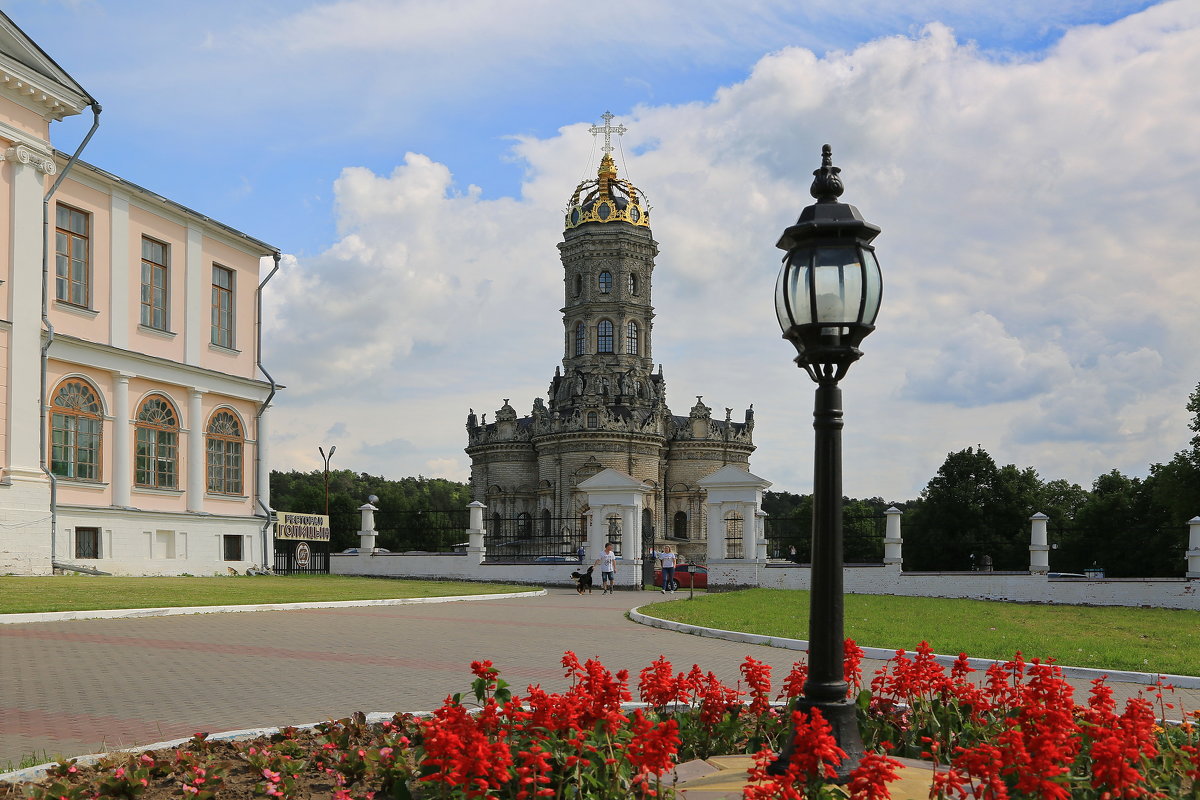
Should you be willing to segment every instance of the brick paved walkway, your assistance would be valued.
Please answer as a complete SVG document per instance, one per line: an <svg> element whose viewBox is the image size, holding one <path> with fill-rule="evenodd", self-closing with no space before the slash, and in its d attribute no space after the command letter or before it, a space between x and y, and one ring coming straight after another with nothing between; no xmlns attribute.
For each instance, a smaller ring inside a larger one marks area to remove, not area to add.
<svg viewBox="0 0 1200 800"><path fill-rule="evenodd" d="M0 626L0 770L33 753L72 756L208 732L314 722L358 711L413 711L433 708L450 693L468 690L470 660L491 658L516 689L536 682L551 690L565 686L558 663L563 650L574 650L581 658L598 657L610 668L636 672L662 653L681 669L697 662L731 684L738 680L738 665L748 653L771 664L777 677L796 659L793 652L667 632L632 623L623 616L630 607L664 599L661 594L628 592L580 597L569 590L552 588L546 597L420 605L239 613L117 620L95 620ZM1186 692L1180 697L1189 708L1200 708L1200 692Z"/></svg>

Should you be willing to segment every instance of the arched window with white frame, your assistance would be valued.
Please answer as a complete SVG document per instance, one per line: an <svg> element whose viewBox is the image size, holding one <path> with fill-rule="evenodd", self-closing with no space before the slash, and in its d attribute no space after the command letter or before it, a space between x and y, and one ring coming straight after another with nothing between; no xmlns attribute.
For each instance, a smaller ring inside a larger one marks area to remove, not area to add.
<svg viewBox="0 0 1200 800"><path fill-rule="evenodd" d="M215 494L234 495L239 496L243 494L243 470L244 436L242 426L238 418L227 409L219 409L211 417L206 430L206 441L207 491Z"/></svg>

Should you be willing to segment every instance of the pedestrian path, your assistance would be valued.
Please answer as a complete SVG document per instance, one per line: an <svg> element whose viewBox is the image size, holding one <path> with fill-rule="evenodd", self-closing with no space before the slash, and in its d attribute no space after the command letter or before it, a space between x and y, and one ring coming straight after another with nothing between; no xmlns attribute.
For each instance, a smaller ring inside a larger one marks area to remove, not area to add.
<svg viewBox="0 0 1200 800"><path fill-rule="evenodd" d="M449 694L469 689L471 660L491 659L515 689L538 683L551 692L567 687L559 661L564 651L598 659L613 670L628 669L633 675L662 654L683 670L695 663L732 685L739 681L739 665L748 653L772 666L775 677L785 674L799 654L791 651L670 632L632 623L625 614L632 607L668 599L659 593L625 592L580 596L570 589L550 589L545 596L430 605L375 606L0 625L0 769L36 753L51 758L104 751L208 732L300 724L343 717L355 711L425 711L439 705ZM1177 695L1186 708L1200 708L1200 690ZM1118 692L1137 691L1135 686L1117 684ZM875 670L880 662L867 661L864 670Z"/></svg>

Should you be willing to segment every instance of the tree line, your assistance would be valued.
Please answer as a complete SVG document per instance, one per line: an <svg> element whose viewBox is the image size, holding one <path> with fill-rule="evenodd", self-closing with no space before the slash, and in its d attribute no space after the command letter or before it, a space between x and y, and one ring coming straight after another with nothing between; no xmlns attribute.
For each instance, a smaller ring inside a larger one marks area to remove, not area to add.
<svg viewBox="0 0 1200 800"><path fill-rule="evenodd" d="M1101 567L1109 577L1181 577L1186 567L1187 521L1200 514L1200 389L1198 385L1186 405L1192 417L1189 427L1193 434L1188 445L1166 463L1150 465L1147 478L1129 477L1114 469L1094 479L1089 490L1063 479L1043 480L1034 468L998 464L982 446L951 452L916 499L905 501L845 498L845 516L856 519L869 514L881 515L889 505L901 509L904 564L906 570L967 570L982 567L986 558L995 570L1025 570L1029 563L1030 515L1041 512L1049 516L1050 569L1057 572L1078 572ZM811 515L811 497L783 492L765 492L763 507L771 519ZM852 545L847 540L847 561Z"/></svg>
<svg viewBox="0 0 1200 800"><path fill-rule="evenodd" d="M470 488L465 484L440 478L410 477L394 480L344 469L329 471L329 509L331 528L331 549L335 552L358 545L357 533L361 526L361 514L358 510L372 494L377 497L376 527L382 533L377 544L395 550L406 549L405 540L428 541L432 516L424 512L454 512L459 518L453 524L457 527L456 540L465 538L467 504L471 502ZM271 507L281 511L316 514L325 514L325 479L323 470L271 472ZM434 521L434 525L440 528L442 523Z"/></svg>

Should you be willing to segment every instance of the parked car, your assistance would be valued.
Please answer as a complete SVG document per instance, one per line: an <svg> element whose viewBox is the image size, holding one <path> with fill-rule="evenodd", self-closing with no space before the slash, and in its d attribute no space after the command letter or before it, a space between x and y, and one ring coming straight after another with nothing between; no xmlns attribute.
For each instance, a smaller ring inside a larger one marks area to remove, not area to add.
<svg viewBox="0 0 1200 800"><path fill-rule="evenodd" d="M359 554L359 547L351 547L343 550L340 554ZM384 548L377 547L373 549L373 553L389 553L390 551Z"/></svg>
<svg viewBox="0 0 1200 800"><path fill-rule="evenodd" d="M676 568L675 577L679 587L684 589L688 588L707 589L707 568L702 566L692 565L693 573L689 574L684 567ZM654 586L661 588L662 584L662 572L659 568L655 570Z"/></svg>
<svg viewBox="0 0 1200 800"><path fill-rule="evenodd" d="M548 555L546 556L541 556L534 559L534 563L579 563L578 558L555 555Z"/></svg>

